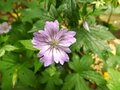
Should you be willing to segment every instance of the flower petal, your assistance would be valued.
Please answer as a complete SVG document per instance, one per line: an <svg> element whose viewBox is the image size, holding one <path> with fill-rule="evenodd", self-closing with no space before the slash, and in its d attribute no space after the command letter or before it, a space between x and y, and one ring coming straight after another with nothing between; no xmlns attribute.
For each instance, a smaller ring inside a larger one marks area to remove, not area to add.
<svg viewBox="0 0 120 90"><path fill-rule="evenodd" d="M49 65L54 63L53 58L52 50L48 49L50 50L47 50L44 54L44 56L40 59L43 63L44 61L44 66L47 67L45 66L49 66Z"/></svg>
<svg viewBox="0 0 120 90"><path fill-rule="evenodd" d="M67 53L71 53L71 50L67 47L60 46L59 48Z"/></svg>
<svg viewBox="0 0 120 90"><path fill-rule="evenodd" d="M67 39L60 41L59 46L68 47L72 44L76 42L76 39L74 38L70 38L68 39Z"/></svg>
<svg viewBox="0 0 120 90"><path fill-rule="evenodd" d="M74 37L76 33L77 32L71 31L69 31L65 33L61 36L59 44L61 46L68 47L72 44L76 42L76 39Z"/></svg>
<svg viewBox="0 0 120 90"><path fill-rule="evenodd" d="M58 32L59 28L59 24L57 20L53 21L55 22L49 22L47 21L44 28L45 31L52 39L57 32Z"/></svg>
<svg viewBox="0 0 120 90"><path fill-rule="evenodd" d="M34 33L34 38L33 36L32 42L35 48L39 49L44 48L45 45L50 45L48 43L50 40L49 36L47 34L46 35L44 31L41 31Z"/></svg>
<svg viewBox="0 0 120 90"><path fill-rule="evenodd" d="M44 42L40 42L34 38L33 38L32 42L34 46L32 46L40 50L42 48L46 45L48 45L48 43Z"/></svg>
<svg viewBox="0 0 120 90"><path fill-rule="evenodd" d="M61 62L59 63L63 65L65 61L68 61L69 59L68 55L63 51L60 49L53 49L53 53L54 61L57 63Z"/></svg>
<svg viewBox="0 0 120 90"><path fill-rule="evenodd" d="M45 28L45 31L48 32L52 30L52 29L58 31L59 29L59 24L57 20L56 19L53 23L52 21L50 22L47 21L44 28Z"/></svg>
<svg viewBox="0 0 120 90"><path fill-rule="evenodd" d="M44 53L48 51L49 51L50 47L51 46L47 45L43 47L40 51L37 56L39 57L44 56Z"/></svg>
<svg viewBox="0 0 120 90"><path fill-rule="evenodd" d="M64 36L65 33L67 33L67 30L60 30L55 36L56 39L61 40Z"/></svg>
<svg viewBox="0 0 120 90"><path fill-rule="evenodd" d="M76 35L76 32L72 31L67 31L69 32L65 33L65 36L70 37L72 37Z"/></svg>
<svg viewBox="0 0 120 90"><path fill-rule="evenodd" d="M49 36L45 31L39 31L35 33L34 32L34 37L38 39L39 41L48 42L50 37Z"/></svg>

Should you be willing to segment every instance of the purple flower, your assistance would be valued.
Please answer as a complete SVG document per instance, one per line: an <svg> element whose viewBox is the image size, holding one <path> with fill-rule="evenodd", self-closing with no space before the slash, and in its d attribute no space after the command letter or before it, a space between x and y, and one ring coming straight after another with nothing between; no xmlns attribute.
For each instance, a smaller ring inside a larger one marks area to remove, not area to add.
<svg viewBox="0 0 120 90"><path fill-rule="evenodd" d="M76 33L74 31L70 31L63 29L65 30L59 30L59 24L57 20L53 21L55 22L49 22L47 21L45 25L44 30L40 30L40 31L34 33L34 36L32 42L35 48L39 49L41 51L38 53L38 57L40 57L40 59L43 63L44 61L44 66L48 66L53 63L56 62L54 63L59 63L63 65L65 61L66 62L70 61L69 60L69 58L67 54L68 53L72 52L71 51L69 48L70 45L76 42L76 39L74 37Z"/></svg>
<svg viewBox="0 0 120 90"><path fill-rule="evenodd" d="M2 22L4 23L0 24L0 34L7 33L8 33L11 28L11 24L10 26L7 22Z"/></svg>

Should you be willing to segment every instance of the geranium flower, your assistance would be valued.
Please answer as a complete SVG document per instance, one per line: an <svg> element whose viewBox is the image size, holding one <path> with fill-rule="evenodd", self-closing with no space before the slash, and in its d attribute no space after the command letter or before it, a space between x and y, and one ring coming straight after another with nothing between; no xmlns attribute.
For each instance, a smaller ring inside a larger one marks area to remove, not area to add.
<svg viewBox="0 0 120 90"><path fill-rule="evenodd" d="M4 23L0 24L0 34L7 33L10 31L11 28L11 24L10 26L7 22L2 22Z"/></svg>
<svg viewBox="0 0 120 90"><path fill-rule="evenodd" d="M69 56L66 54L71 52L71 50L69 48L70 45L76 42L76 39L74 37L76 33L74 31L70 31L63 29L65 30L60 29L62 30L59 30L59 24L57 20L53 21L55 22L49 22L47 21L44 27L44 30L39 30L39 31L34 33L34 36L32 42L35 48L39 49L41 51L38 53L38 57L40 57L40 61L44 62L44 66L50 66L48 65L55 63L53 62L58 63L59 63L63 65L65 63L63 62L68 62L69 60Z"/></svg>

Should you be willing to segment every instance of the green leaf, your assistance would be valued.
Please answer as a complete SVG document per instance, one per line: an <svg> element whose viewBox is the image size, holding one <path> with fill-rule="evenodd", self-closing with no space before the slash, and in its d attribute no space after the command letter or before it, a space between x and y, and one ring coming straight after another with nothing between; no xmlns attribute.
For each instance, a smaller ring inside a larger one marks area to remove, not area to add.
<svg viewBox="0 0 120 90"><path fill-rule="evenodd" d="M48 10L50 9L51 5L57 6L55 5L57 4L56 0L46 0L49 1L45 3L47 3L47 7L45 7L49 9ZM59 3L60 3L60 2L59 1Z"/></svg>
<svg viewBox="0 0 120 90"><path fill-rule="evenodd" d="M3 88L7 88L7 87L8 84L12 84L12 86L14 81L13 81L11 81L12 78L12 80L13 80L14 76L13 77L15 70L17 70L17 73L15 73L17 77L17 79L16 77L17 82L22 82L22 84L29 86L35 87L35 83L36 79L34 75L34 72L29 69L28 67L29 67L27 62L21 63L20 63L18 59L19 59L16 55L18 54L15 54L11 53L13 54L8 54L3 57L1 61L0 59L0 71L2 72L3 76L5 76L7 80L7 77L10 81L11 82L6 83L8 81L9 81L8 79L7 81L4 81L6 79L3 80L2 84L3 82ZM8 73L7 75L6 72L11 74L10 75L11 75L13 75L9 77L9 75ZM7 89L7 90L11 90L12 88L11 89ZM3 74L5 73L5 75ZM5 85L6 87L4 87Z"/></svg>
<svg viewBox="0 0 120 90"><path fill-rule="evenodd" d="M83 3L82 14L81 12L82 16L84 16L88 14L87 9L87 3L85 3L84 5Z"/></svg>
<svg viewBox="0 0 120 90"><path fill-rule="evenodd" d="M38 60L35 60L34 65L35 70L34 71L35 73L41 68L43 64Z"/></svg>
<svg viewBox="0 0 120 90"><path fill-rule="evenodd" d="M39 1L38 0L28 1L30 2L26 1L23 0L24 4L28 7L32 9L34 9L38 8L39 5Z"/></svg>
<svg viewBox="0 0 120 90"><path fill-rule="evenodd" d="M66 4L64 8L64 16L66 19L69 25L70 26L74 28L76 28L78 24L78 21L80 17L79 18L80 14L79 16L79 10L76 0L65 0L65 4ZM74 17L74 18L73 19L73 17Z"/></svg>
<svg viewBox="0 0 120 90"><path fill-rule="evenodd" d="M73 60L72 62L69 62L69 67L75 71L76 72L80 72L80 74L83 70L84 71L92 69L90 67L93 62L92 57L89 55L84 55L80 60L79 58L75 59L74 57L77 57L75 56L74 55Z"/></svg>
<svg viewBox="0 0 120 90"><path fill-rule="evenodd" d="M58 13L60 13L64 12L64 6L65 8L66 4L61 4L57 9Z"/></svg>
<svg viewBox="0 0 120 90"><path fill-rule="evenodd" d="M120 85L119 87L120 83L120 72L117 71L113 69L109 69L108 72L110 79L109 81L108 79L108 84L107 85L110 90L120 90Z"/></svg>
<svg viewBox="0 0 120 90"><path fill-rule="evenodd" d="M33 40L20 40L20 42L25 48L33 51L38 50L34 48L33 49L32 41Z"/></svg>
<svg viewBox="0 0 120 90"><path fill-rule="evenodd" d="M2 90L11 90L12 88L12 79L14 71L17 67L16 68L17 64L9 55L5 55L0 61L0 70L2 73ZM6 74L6 72L7 72L7 73Z"/></svg>
<svg viewBox="0 0 120 90"><path fill-rule="evenodd" d="M21 69L18 74L18 77L20 81L21 82L25 85L29 85L30 86L35 87L35 82L36 84L35 80L36 80L34 73L34 72L29 69L25 67L21 68Z"/></svg>
<svg viewBox="0 0 120 90"><path fill-rule="evenodd" d="M1 86L2 90L11 90L12 88L12 81L13 69L9 69L6 74L6 72L3 73L2 80L2 85Z"/></svg>
<svg viewBox="0 0 120 90"><path fill-rule="evenodd" d="M1 57L5 54L5 50L4 49L0 49L0 57Z"/></svg>
<svg viewBox="0 0 120 90"><path fill-rule="evenodd" d="M120 57L120 44L116 45L116 55L119 55Z"/></svg>
<svg viewBox="0 0 120 90"><path fill-rule="evenodd" d="M101 53L104 51L110 51L110 49L106 41L105 43L105 39L106 40L114 39L115 38L109 31L101 29L100 30L97 28L95 29L91 29L89 32L83 29L78 30L77 35L77 40L78 40L76 44L82 47L83 47L84 52L86 53L90 51L92 51L94 53L99 54L97 55L101 56Z"/></svg>
<svg viewBox="0 0 120 90"><path fill-rule="evenodd" d="M87 84L84 80L78 73L73 73L75 74L71 74L66 77L65 82L63 86L62 90L90 90Z"/></svg>
<svg viewBox="0 0 120 90"><path fill-rule="evenodd" d="M109 90L107 86L105 85L104 85L97 87L97 89L95 90Z"/></svg>
<svg viewBox="0 0 120 90"><path fill-rule="evenodd" d="M6 45L1 49L4 49L6 51L13 51L17 49L18 49L18 48L12 45Z"/></svg>
<svg viewBox="0 0 120 90"><path fill-rule="evenodd" d="M117 66L115 65L120 65L120 59L119 61L120 57L120 56L115 55L117 56L113 56L111 55L107 60L107 62L106 63L109 68L115 68Z"/></svg>
<svg viewBox="0 0 120 90"><path fill-rule="evenodd" d="M49 12L51 16L55 18L55 20L58 16L58 13L54 5L51 4Z"/></svg>
<svg viewBox="0 0 120 90"><path fill-rule="evenodd" d="M10 0L6 1L2 0L0 0L0 11L7 12L11 12L13 9L13 2Z"/></svg>
<svg viewBox="0 0 120 90"><path fill-rule="evenodd" d="M16 62L12 59L10 58L12 57L7 58L9 57L6 58L4 56L2 60L0 60L0 69L2 72L6 72L6 70L11 68L15 66Z"/></svg>
<svg viewBox="0 0 120 90"><path fill-rule="evenodd" d="M105 85L106 83L105 78L104 80L103 76L96 72L92 71L86 71L82 73L83 77L87 79L91 80L96 83L96 84L100 86L101 85Z"/></svg>
<svg viewBox="0 0 120 90"><path fill-rule="evenodd" d="M95 0L77 0L78 2L83 3L89 3Z"/></svg>
<svg viewBox="0 0 120 90"><path fill-rule="evenodd" d="M29 86L27 86L21 83L17 82L17 83L14 88L14 90L34 90L36 89Z"/></svg>
<svg viewBox="0 0 120 90"><path fill-rule="evenodd" d="M0 43L5 42L9 39L9 36L7 35L5 36L0 36Z"/></svg>
<svg viewBox="0 0 120 90"><path fill-rule="evenodd" d="M46 84L45 89L46 90L56 90L58 86L59 87L63 82L62 79L60 77L60 72L56 71L56 68L52 66L53 67L51 67L47 69L43 72L42 73L42 77L40 79L40 83L45 84Z"/></svg>
<svg viewBox="0 0 120 90"><path fill-rule="evenodd" d="M5 51L13 51L19 49L17 47L10 45L7 45L3 46L0 50L0 57L2 57L5 53Z"/></svg>
<svg viewBox="0 0 120 90"><path fill-rule="evenodd" d="M31 22L32 24L32 20L36 18L39 18L39 20L41 16L45 16L43 14L43 10L42 10L39 8L30 9L32 8L26 8L28 9L24 9L21 13L21 16L20 17L23 22Z"/></svg>
<svg viewBox="0 0 120 90"><path fill-rule="evenodd" d="M33 25L33 26L31 30L29 31L28 32L28 33L32 33L38 31L39 30L43 30L45 22L45 20L39 20L34 24Z"/></svg>
<svg viewBox="0 0 120 90"><path fill-rule="evenodd" d="M115 37L109 30L108 32L108 28L104 26L98 25L97 25L93 27L90 27L92 35L93 35L100 38L102 40L106 40L115 39Z"/></svg>

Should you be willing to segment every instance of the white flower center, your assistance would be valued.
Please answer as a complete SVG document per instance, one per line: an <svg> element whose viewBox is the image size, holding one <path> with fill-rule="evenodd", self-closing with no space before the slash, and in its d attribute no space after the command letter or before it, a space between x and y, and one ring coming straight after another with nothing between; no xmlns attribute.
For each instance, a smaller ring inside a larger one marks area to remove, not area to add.
<svg viewBox="0 0 120 90"><path fill-rule="evenodd" d="M54 39L50 41L49 44L54 48L58 46L59 42L60 41Z"/></svg>

